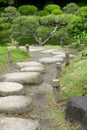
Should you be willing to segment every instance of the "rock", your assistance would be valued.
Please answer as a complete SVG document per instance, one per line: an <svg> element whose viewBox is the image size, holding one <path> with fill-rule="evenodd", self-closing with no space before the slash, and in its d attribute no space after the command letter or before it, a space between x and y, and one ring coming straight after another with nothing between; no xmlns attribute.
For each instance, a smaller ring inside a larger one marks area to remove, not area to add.
<svg viewBox="0 0 87 130"><path fill-rule="evenodd" d="M24 92L24 86L18 83L8 82L0 82L0 96L4 96L15 95L22 95Z"/></svg>
<svg viewBox="0 0 87 130"><path fill-rule="evenodd" d="M38 62L32 61L30 62L20 62L16 63L17 68L29 67L33 66L31 67L35 66L38 66L43 67L43 64L42 64Z"/></svg>
<svg viewBox="0 0 87 130"><path fill-rule="evenodd" d="M46 50L42 51L42 53L46 54L49 53L47 54L55 52L56 49L48 49L50 50Z"/></svg>
<svg viewBox="0 0 87 130"><path fill-rule="evenodd" d="M87 111L86 114L83 119L82 122L81 130L87 130Z"/></svg>
<svg viewBox="0 0 87 130"><path fill-rule="evenodd" d="M65 55L65 52L63 51L56 51L52 53L55 55Z"/></svg>
<svg viewBox="0 0 87 130"><path fill-rule="evenodd" d="M20 114L31 110L32 106L32 102L31 99L24 96L9 96L5 97L1 97L0 100L0 112L5 113L11 114L10 113Z"/></svg>
<svg viewBox="0 0 87 130"><path fill-rule="evenodd" d="M65 54L60 54L62 55L55 55L52 57L57 58L63 58L64 59L65 58Z"/></svg>
<svg viewBox="0 0 87 130"><path fill-rule="evenodd" d="M66 108L66 119L67 119L80 122L81 123L87 111L87 96L77 96L70 98L67 103Z"/></svg>
<svg viewBox="0 0 87 130"><path fill-rule="evenodd" d="M25 67L20 70L23 72L37 72L44 73L45 70L44 67L40 66L32 66L30 67Z"/></svg>
<svg viewBox="0 0 87 130"><path fill-rule="evenodd" d="M33 120L28 119L16 118L8 117L10 118L6 117L1 117L0 120L0 130L40 130L40 126L38 122Z"/></svg>
<svg viewBox="0 0 87 130"><path fill-rule="evenodd" d="M41 74L37 72L18 72L14 73L4 74L5 75L1 76L2 81L9 82L15 82L23 84L38 84L42 83L43 80Z"/></svg>
<svg viewBox="0 0 87 130"><path fill-rule="evenodd" d="M49 64L59 62L63 62L63 58L59 58L49 57L42 57L44 58L40 58L39 61L44 64Z"/></svg>

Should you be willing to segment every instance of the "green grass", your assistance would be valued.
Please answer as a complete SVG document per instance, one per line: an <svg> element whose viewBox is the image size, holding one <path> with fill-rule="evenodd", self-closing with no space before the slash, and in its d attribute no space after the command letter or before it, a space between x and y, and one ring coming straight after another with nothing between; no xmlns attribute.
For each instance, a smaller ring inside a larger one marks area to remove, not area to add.
<svg viewBox="0 0 87 130"><path fill-rule="evenodd" d="M81 60L80 60L76 62L72 63L67 67L66 66L63 70L63 75L60 79L61 89L63 86L64 90L64 91L69 97L77 95L87 95L87 59L83 59Z"/></svg>
<svg viewBox="0 0 87 130"><path fill-rule="evenodd" d="M61 130L69 130L70 128L69 124L68 123L65 119L64 116L64 112L63 108L60 110L57 105L57 104L54 103L54 96L52 90L48 95L48 101L47 99L48 103L48 107L49 105L48 110L45 114L45 118L49 119L50 117L51 119L52 124L50 124L54 127L52 128L53 127L49 128L51 127L45 127L47 126L43 127L43 129L41 130L54 130L55 129L54 126L56 126L56 129Z"/></svg>
<svg viewBox="0 0 87 130"><path fill-rule="evenodd" d="M12 58L12 63L19 62L17 61L22 61L31 57L28 55L27 54L25 51L16 49L9 49L11 50ZM3 68L7 65L8 65L7 55L8 49L7 47L0 47L0 71L4 69Z"/></svg>

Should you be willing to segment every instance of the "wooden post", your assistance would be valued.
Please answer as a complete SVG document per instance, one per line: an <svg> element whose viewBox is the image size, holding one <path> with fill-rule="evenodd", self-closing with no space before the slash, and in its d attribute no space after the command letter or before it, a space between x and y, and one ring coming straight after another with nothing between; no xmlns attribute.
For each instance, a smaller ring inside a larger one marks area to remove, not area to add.
<svg viewBox="0 0 87 130"><path fill-rule="evenodd" d="M84 50L85 46L85 44L80 44L79 51L80 51Z"/></svg>
<svg viewBox="0 0 87 130"><path fill-rule="evenodd" d="M61 63L59 62L57 63L56 64L57 73L56 78L59 78L61 75Z"/></svg>
<svg viewBox="0 0 87 130"><path fill-rule="evenodd" d="M30 45L26 44L26 52L29 56L29 46Z"/></svg>
<svg viewBox="0 0 87 130"><path fill-rule="evenodd" d="M54 79L52 83L53 91L54 95L54 99L57 104L60 100L60 94L59 96L60 89L59 80L58 79Z"/></svg>
<svg viewBox="0 0 87 130"><path fill-rule="evenodd" d="M8 50L7 55L7 57L8 63L12 63L12 55L11 50Z"/></svg>
<svg viewBox="0 0 87 130"><path fill-rule="evenodd" d="M16 44L16 48L19 49L19 45L17 41Z"/></svg>
<svg viewBox="0 0 87 130"><path fill-rule="evenodd" d="M13 47L14 43L14 38L12 38L11 40L11 44Z"/></svg>
<svg viewBox="0 0 87 130"><path fill-rule="evenodd" d="M65 64L66 66L70 64L70 60L69 53L68 50L65 55Z"/></svg>

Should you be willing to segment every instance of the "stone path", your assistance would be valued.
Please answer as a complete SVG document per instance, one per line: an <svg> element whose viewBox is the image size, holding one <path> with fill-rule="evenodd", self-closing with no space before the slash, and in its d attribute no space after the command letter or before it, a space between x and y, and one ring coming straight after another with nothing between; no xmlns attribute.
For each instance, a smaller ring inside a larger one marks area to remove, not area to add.
<svg viewBox="0 0 87 130"><path fill-rule="evenodd" d="M46 123L48 122L44 119L40 120L41 118L41 114L44 114L45 116L45 113L48 108L47 103L46 96L50 88L51 89L52 89L51 84L52 80L56 77L56 62L61 61L59 62L63 62L63 60L62 56L58 58L54 58L54 54L55 50L57 52L59 51L60 56L62 52L63 56L64 55L64 51L60 51L57 49L45 50L42 48L34 47L30 47L30 53L33 57L33 61L22 62L18 62L15 67L13 66L4 72L3 73L0 77L0 81L2 81L4 82L0 85L4 87L3 88L1 96L4 94L5 97L0 97L0 113L8 113L8 116L11 114L11 117L3 117L0 118L0 130L8 130L6 129L13 130L40 130L40 124L42 128L42 126L45 125L45 126L49 124L51 127L51 122ZM32 117L33 120L26 119L14 118L14 115L12 117L12 113L13 114L17 115L17 117L21 114L22 114L28 115L32 107L34 107L34 112L36 112L38 114L39 118L39 124L37 120L35 118L33 114ZM22 88L21 88L25 95L21 96L20 95L20 86L22 86L23 87L22 83L23 85L24 83L24 88ZM45 62L44 62L40 60L45 59ZM21 49L24 49L22 46ZM41 64L44 63L45 63L45 65ZM14 91L16 91L15 95L14 92ZM57 129L58 130L58 127L56 125ZM13 96L9 96L10 94ZM18 83L20 83L20 84L19 86ZM8 91L13 90L10 92ZM8 87L7 85L8 82ZM7 90L8 92L5 91ZM15 86L16 84L16 88Z"/></svg>

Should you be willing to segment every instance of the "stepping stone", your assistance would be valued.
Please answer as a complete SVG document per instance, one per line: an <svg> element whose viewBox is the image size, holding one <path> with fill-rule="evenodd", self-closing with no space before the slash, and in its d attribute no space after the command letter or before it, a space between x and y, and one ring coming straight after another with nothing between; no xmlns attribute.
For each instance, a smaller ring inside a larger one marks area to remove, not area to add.
<svg viewBox="0 0 87 130"><path fill-rule="evenodd" d="M63 51L56 51L52 53L55 55L65 55L65 52Z"/></svg>
<svg viewBox="0 0 87 130"><path fill-rule="evenodd" d="M36 72L18 72L14 73L4 74L5 75L1 76L1 80L7 82L15 82L23 84L38 84L42 83L43 79L40 73Z"/></svg>
<svg viewBox="0 0 87 130"><path fill-rule="evenodd" d="M51 49L42 51L41 52L45 54L46 53L50 54L48 53L54 53L52 52L56 51L56 49Z"/></svg>
<svg viewBox="0 0 87 130"><path fill-rule="evenodd" d="M58 54L60 55L55 55L52 57L59 58L65 58L65 54Z"/></svg>
<svg viewBox="0 0 87 130"><path fill-rule="evenodd" d="M49 64L59 62L63 62L63 58L59 58L49 57L42 57L44 58L40 58L39 61L40 62L44 64Z"/></svg>
<svg viewBox="0 0 87 130"><path fill-rule="evenodd" d="M24 92L24 86L18 83L8 82L0 82L0 96L4 96L15 95L22 95Z"/></svg>
<svg viewBox="0 0 87 130"><path fill-rule="evenodd" d="M37 72L44 73L45 70L44 67L40 66L32 66L30 67L25 67L20 70L23 72Z"/></svg>
<svg viewBox="0 0 87 130"><path fill-rule="evenodd" d="M0 100L0 112L2 113L6 113L11 114L9 113L20 114L31 110L32 106L32 102L30 98L29 97L21 96L9 96L5 97L1 97Z"/></svg>
<svg viewBox="0 0 87 130"><path fill-rule="evenodd" d="M0 130L40 130L40 126L38 122L33 120L27 119L18 118L14 118L8 117L10 118L6 117L1 117L0 120Z"/></svg>
<svg viewBox="0 0 87 130"><path fill-rule="evenodd" d="M81 123L87 111L87 96L77 96L70 98L67 103L66 108L66 118L72 120L77 121Z"/></svg>
<svg viewBox="0 0 87 130"><path fill-rule="evenodd" d="M34 66L38 66L43 67L43 64L42 64L38 62L32 61L30 62L20 62L16 63L17 68L29 67Z"/></svg>

